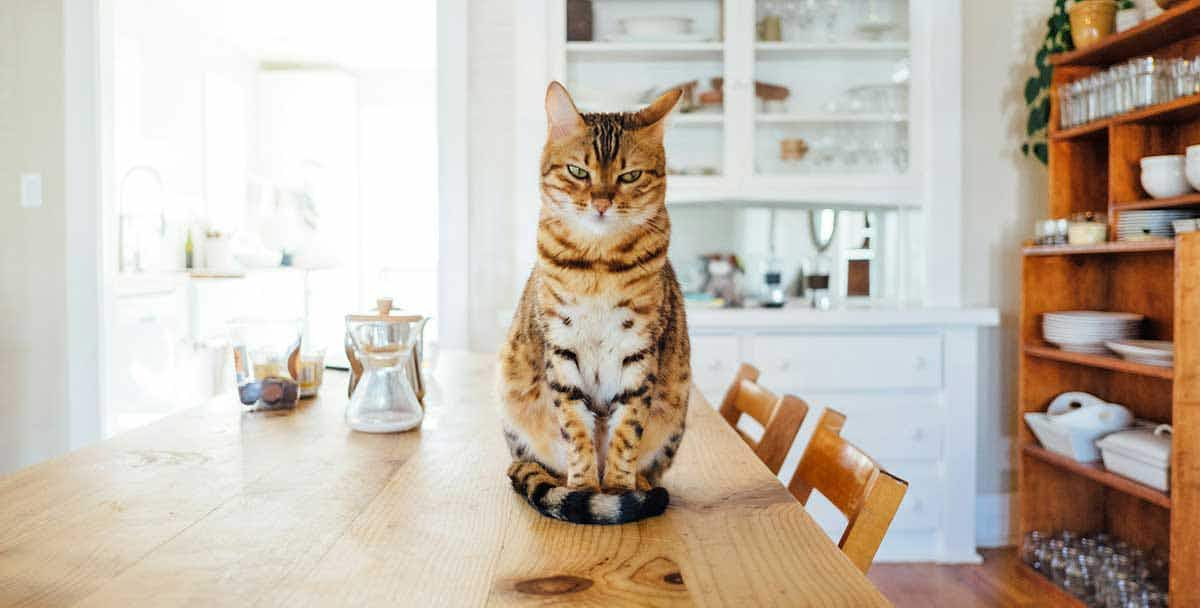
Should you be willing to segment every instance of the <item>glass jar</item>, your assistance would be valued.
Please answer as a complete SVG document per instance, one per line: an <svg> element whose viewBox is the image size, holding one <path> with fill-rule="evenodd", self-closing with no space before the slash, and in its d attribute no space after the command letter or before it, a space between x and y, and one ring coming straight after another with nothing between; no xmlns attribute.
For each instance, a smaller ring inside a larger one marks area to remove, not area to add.
<svg viewBox="0 0 1200 608"><path fill-rule="evenodd" d="M1099 110L1101 118L1106 118L1112 116L1116 113L1115 88L1115 82L1114 73L1107 70L1097 75L1099 96Z"/></svg>
<svg viewBox="0 0 1200 608"><path fill-rule="evenodd" d="M1041 570L1041 564L1039 558L1042 545L1047 542L1041 532L1035 530L1026 534L1022 543L1021 550L1021 560L1035 570Z"/></svg>
<svg viewBox="0 0 1200 608"><path fill-rule="evenodd" d="M1192 95L1193 85L1191 74L1191 63L1185 59L1179 58L1172 58L1167 63L1167 80L1168 84L1167 89L1169 93L1167 101Z"/></svg>
<svg viewBox="0 0 1200 608"><path fill-rule="evenodd" d="M1084 82L1082 79L1071 82L1072 116L1073 127L1084 124L1089 121L1086 114L1086 96L1085 91Z"/></svg>
<svg viewBox="0 0 1200 608"><path fill-rule="evenodd" d="M1146 107L1160 102L1164 96L1163 91L1163 77L1165 66L1163 62L1153 57L1143 57L1132 60L1133 73L1133 99L1135 108Z"/></svg>
<svg viewBox="0 0 1200 608"><path fill-rule="evenodd" d="M1070 83L1059 86L1057 89L1060 124L1060 128L1065 129L1075 126L1074 118L1072 94L1072 87Z"/></svg>

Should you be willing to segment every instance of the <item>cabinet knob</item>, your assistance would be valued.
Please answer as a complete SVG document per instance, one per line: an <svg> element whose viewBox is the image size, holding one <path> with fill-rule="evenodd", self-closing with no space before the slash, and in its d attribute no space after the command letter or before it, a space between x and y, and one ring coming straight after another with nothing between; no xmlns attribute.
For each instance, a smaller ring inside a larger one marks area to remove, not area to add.
<svg viewBox="0 0 1200 608"><path fill-rule="evenodd" d="M919 442L924 439L925 435L923 428L916 428L911 431L910 435L910 439L914 442Z"/></svg>
<svg viewBox="0 0 1200 608"><path fill-rule="evenodd" d="M711 371L718 371L724 366L720 360L713 360L707 365L707 369Z"/></svg>
<svg viewBox="0 0 1200 608"><path fill-rule="evenodd" d="M919 371L924 370L928 367L928 360L922 356L917 356L914 362L914 369Z"/></svg>
<svg viewBox="0 0 1200 608"><path fill-rule="evenodd" d="M786 360L782 360L777 363L776 367L778 371L783 372L790 370L791 366L790 361Z"/></svg>

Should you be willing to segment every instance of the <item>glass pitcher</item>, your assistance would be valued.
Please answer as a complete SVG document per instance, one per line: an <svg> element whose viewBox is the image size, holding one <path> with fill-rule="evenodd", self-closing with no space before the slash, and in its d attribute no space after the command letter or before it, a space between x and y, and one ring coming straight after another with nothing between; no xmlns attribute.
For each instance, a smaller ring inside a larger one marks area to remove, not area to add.
<svg viewBox="0 0 1200 608"><path fill-rule="evenodd" d="M405 431L417 427L423 418L423 409L418 394L420 379L416 363L426 317L408 314L392 314L391 300L380 300L376 313L346 315L346 330L355 358L362 365L362 372L352 390L346 412L346 422L353 429L364 432L383 433Z"/></svg>

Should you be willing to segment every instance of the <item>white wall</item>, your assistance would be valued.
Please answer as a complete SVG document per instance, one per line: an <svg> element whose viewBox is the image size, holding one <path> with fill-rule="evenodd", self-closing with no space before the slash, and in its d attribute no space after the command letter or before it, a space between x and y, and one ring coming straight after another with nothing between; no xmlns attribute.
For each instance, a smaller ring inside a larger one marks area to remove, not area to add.
<svg viewBox="0 0 1200 608"><path fill-rule="evenodd" d="M1032 51L1039 45L1052 4L1043 0L1013 0L1009 2L964 2L964 120L963 299L965 304L1000 308L1001 327L990 331L981 363L985 376L981 398L978 477L981 505L1003 521L1014 480L1011 440L1014 432L1017 377L1021 258L1018 244L1030 235L1034 219L1047 211L1046 169L1034 159L1021 156L1019 149L1026 117L1023 96L1024 81L1032 72ZM1004 537L1003 530L992 536Z"/></svg>
<svg viewBox="0 0 1200 608"><path fill-rule="evenodd" d="M66 451L70 442L67 388L67 220L65 191L64 66L63 10L61 0L6 0L0 3L0 388L0 474ZM44 206L29 210L18 206L19 174L27 171L43 174Z"/></svg>
<svg viewBox="0 0 1200 608"><path fill-rule="evenodd" d="M512 195L516 170L512 158L512 142L515 135L515 35L516 3L490 0L469 0L468 96L469 222L466 236L470 239L469 286L464 286L464 292L469 292L470 347L475 350L492 351L502 338L498 318L499 310L513 307L519 294L514 289L516 272L525 273L526 269L514 269L513 244L516 232L513 220L515 206Z"/></svg>

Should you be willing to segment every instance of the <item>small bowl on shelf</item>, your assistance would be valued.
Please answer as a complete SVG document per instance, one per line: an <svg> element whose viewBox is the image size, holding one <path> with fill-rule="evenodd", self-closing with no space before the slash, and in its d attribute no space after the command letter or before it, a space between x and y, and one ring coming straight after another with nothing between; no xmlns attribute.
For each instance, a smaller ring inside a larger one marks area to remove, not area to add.
<svg viewBox="0 0 1200 608"><path fill-rule="evenodd" d="M1143 157L1140 161L1141 171L1140 182L1146 192L1155 199L1177 197L1191 192L1192 188L1185 176L1185 157L1181 155L1162 155Z"/></svg>
<svg viewBox="0 0 1200 608"><path fill-rule="evenodd" d="M1200 190L1200 144L1187 147L1185 159L1185 177L1189 184L1195 189Z"/></svg>

